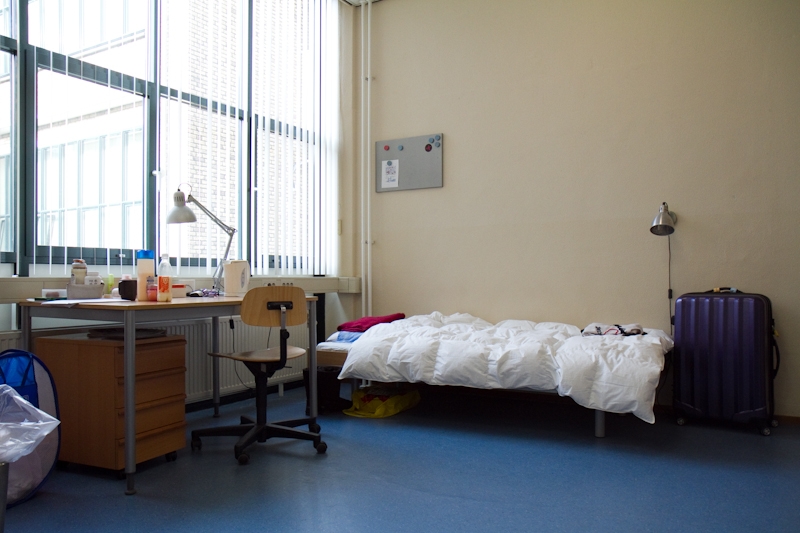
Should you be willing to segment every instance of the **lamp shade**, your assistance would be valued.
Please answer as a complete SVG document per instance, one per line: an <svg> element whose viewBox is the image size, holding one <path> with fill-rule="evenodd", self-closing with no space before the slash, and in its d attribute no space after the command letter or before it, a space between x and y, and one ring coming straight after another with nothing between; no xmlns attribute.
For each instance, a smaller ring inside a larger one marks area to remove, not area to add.
<svg viewBox="0 0 800 533"><path fill-rule="evenodd" d="M666 236L671 235L674 231L674 226L677 221L677 215L669 210L667 202L663 202L659 209L659 212L654 219L651 225L650 231L655 235L660 236Z"/></svg>
<svg viewBox="0 0 800 533"><path fill-rule="evenodd" d="M178 190L173 195L174 206L169 213L165 223L170 224L191 223L198 221L194 213L186 204L186 200L185 195L182 191Z"/></svg>

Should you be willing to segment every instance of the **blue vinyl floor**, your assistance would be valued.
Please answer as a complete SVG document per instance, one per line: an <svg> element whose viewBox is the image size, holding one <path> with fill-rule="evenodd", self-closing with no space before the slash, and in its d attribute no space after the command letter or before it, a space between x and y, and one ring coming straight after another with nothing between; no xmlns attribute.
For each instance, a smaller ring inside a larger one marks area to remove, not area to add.
<svg viewBox="0 0 800 533"><path fill-rule="evenodd" d="M337 413L319 417L328 454L318 456L310 442L273 439L252 449L250 465L240 466L232 455L233 438L205 438L200 453L182 449L174 463L160 458L140 465L136 478L137 495L124 496L125 483L110 472L75 466L57 470L34 498L7 511L6 532L70 532L151 531L379 532L514 531L537 532L800 531L800 426L778 427L769 438L750 428L691 423L680 427L664 414L651 426L631 416L608 415L606 439L593 437L593 413L566 401L531 401L519 398L451 393L425 395L420 406L387 419L357 419ZM211 419L209 410L188 414L189 429L215 424L236 423L240 414L249 414L254 408L251 400L224 406L220 419ZM304 390L295 388L282 397L270 395L270 419L300 417L304 408Z"/></svg>

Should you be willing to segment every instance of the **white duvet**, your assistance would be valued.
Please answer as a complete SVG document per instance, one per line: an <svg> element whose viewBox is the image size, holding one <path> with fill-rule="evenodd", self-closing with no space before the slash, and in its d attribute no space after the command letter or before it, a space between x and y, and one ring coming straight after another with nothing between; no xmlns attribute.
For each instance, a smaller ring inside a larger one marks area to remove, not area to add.
<svg viewBox="0 0 800 533"><path fill-rule="evenodd" d="M372 327L353 343L339 377L366 379L381 382L422 382L433 385L449 385L488 389L521 389L558 392L561 396L568 396L584 407L619 413L631 412L649 423L654 423L653 407L656 389L664 362L664 355L673 345L671 338L662 331L646 329L647 335L629 336L599 336L583 337L578 327L561 323L508 320L493 324L468 314L443 315L435 312Z"/></svg>

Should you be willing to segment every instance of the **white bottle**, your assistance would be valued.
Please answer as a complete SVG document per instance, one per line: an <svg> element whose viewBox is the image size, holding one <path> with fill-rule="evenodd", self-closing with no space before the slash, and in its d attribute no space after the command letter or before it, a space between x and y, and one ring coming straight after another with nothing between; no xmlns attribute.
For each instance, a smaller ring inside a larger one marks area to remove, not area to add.
<svg viewBox="0 0 800 533"><path fill-rule="evenodd" d="M70 284L84 284L87 271L87 267L85 261L82 259L74 259L72 266L71 273L71 277Z"/></svg>
<svg viewBox="0 0 800 533"><path fill-rule="evenodd" d="M148 301L147 290L147 276L155 276L154 252L150 250L140 250L136 252L137 264L137 300L143 302Z"/></svg>
<svg viewBox="0 0 800 533"><path fill-rule="evenodd" d="M172 301L172 269L169 260L169 254L162 254L160 262L158 266L158 278L157 301L162 302L168 302Z"/></svg>

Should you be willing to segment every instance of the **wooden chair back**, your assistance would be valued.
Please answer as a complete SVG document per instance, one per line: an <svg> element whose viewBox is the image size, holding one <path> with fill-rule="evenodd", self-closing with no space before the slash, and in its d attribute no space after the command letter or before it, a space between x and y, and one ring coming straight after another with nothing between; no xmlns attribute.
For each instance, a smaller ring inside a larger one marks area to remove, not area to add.
<svg viewBox="0 0 800 533"><path fill-rule="evenodd" d="M252 326L281 327L281 310L268 310L266 305L270 302L292 302L292 309L286 311L286 327L305 324L307 320L307 310L305 293L302 288L291 286L265 286L251 289L246 293L241 306L241 317L244 323Z"/></svg>

